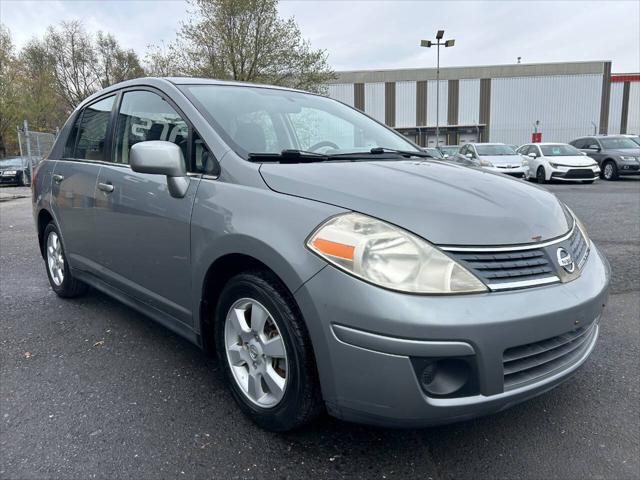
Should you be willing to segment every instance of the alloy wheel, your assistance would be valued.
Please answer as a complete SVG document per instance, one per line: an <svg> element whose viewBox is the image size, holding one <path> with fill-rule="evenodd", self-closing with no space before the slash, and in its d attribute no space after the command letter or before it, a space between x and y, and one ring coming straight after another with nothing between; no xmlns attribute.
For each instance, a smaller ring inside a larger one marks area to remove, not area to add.
<svg viewBox="0 0 640 480"><path fill-rule="evenodd" d="M613 164L610 162L605 165L604 170L604 175L605 179L610 180L613 178L614 173L614 169Z"/></svg>
<svg viewBox="0 0 640 480"><path fill-rule="evenodd" d="M54 230L48 235L46 248L47 256L47 263L50 275L55 285L60 286L64 280L64 257L62 251L62 246L58 235Z"/></svg>
<svg viewBox="0 0 640 480"><path fill-rule="evenodd" d="M226 357L235 381L242 392L251 402L260 407L267 408L274 407L282 400L287 386L288 368L286 350L283 338L273 317L261 303L249 298L242 298L233 303L226 316L224 330Z"/></svg>

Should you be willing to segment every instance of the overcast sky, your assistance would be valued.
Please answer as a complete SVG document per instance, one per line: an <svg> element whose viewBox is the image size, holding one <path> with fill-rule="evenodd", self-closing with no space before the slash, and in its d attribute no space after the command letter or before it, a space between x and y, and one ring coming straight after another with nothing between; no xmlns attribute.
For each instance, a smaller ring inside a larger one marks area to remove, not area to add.
<svg viewBox="0 0 640 480"><path fill-rule="evenodd" d="M446 29L446 38L455 38L457 46L442 52L441 66L485 65L514 63L519 55L524 63L596 60L613 60L613 72L640 72L640 1L495 1L480 2L452 1L315 1L281 0L279 9L282 15L295 17L305 37L311 40L313 47L327 50L330 62L335 70L428 67L435 65L435 51L418 47L420 38L431 38L440 27ZM11 31L15 43L19 48L33 36L42 36L48 24L64 20L81 19L89 31L101 30L113 33L125 47L133 48L143 57L147 44L172 41L181 21L187 17L187 4L181 0L44 0L32 1L0 0L0 19Z"/></svg>

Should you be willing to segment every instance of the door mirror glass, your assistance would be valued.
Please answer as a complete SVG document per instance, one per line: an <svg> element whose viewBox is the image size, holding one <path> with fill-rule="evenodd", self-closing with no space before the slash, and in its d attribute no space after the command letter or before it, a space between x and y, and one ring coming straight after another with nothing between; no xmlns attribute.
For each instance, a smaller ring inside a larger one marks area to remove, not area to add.
<svg viewBox="0 0 640 480"><path fill-rule="evenodd" d="M538 155L534 152L532 152L528 154L528 157L533 158L537 158Z"/></svg>
<svg viewBox="0 0 640 480"><path fill-rule="evenodd" d="M183 197L186 193L189 183L186 173L184 158L180 147L174 143L166 141L143 141L132 146L130 152L130 165L132 170L139 173L166 175L170 194L175 197Z"/></svg>
<svg viewBox="0 0 640 480"><path fill-rule="evenodd" d="M465 156L470 159L473 158L473 154L471 153L466 153Z"/></svg>

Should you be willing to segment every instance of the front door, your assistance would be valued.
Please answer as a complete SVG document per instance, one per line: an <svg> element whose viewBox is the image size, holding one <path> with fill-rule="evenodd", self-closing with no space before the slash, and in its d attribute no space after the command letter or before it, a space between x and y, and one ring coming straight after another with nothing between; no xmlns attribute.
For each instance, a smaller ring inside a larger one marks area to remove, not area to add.
<svg viewBox="0 0 640 480"><path fill-rule="evenodd" d="M190 236L190 219L199 178L191 177L187 194L182 198L171 197L165 176L135 173L129 167L129 151L135 143L150 140L167 140L181 146L185 159L187 155L188 126L171 105L153 91L128 91L123 94L116 121L111 162L102 167L97 180L95 219L96 227L96 241L103 278L114 286L186 323L191 325Z"/></svg>
<svg viewBox="0 0 640 480"><path fill-rule="evenodd" d="M91 270L91 266L96 257L94 221L95 189L97 179L105 153L105 148L111 111L114 104L115 94L88 106L80 113L67 142L63 158L56 161L52 177L53 213L61 233L67 258L73 268Z"/></svg>

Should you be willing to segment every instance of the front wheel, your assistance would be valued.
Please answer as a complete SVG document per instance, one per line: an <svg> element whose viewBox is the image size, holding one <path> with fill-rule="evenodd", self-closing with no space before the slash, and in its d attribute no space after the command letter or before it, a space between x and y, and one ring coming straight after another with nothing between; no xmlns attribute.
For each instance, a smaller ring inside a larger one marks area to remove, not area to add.
<svg viewBox="0 0 640 480"><path fill-rule="evenodd" d="M261 271L238 274L228 282L220 296L215 315L215 335L218 357L235 399L243 412L262 428L274 431L284 431L294 429L311 421L321 410L322 403L311 343L301 316L289 292L272 273Z"/></svg>
<svg viewBox="0 0 640 480"><path fill-rule="evenodd" d="M607 181L617 180L619 175L618 172L617 166L614 161L609 161L605 163L603 171L603 175L604 179L609 180Z"/></svg>
<svg viewBox="0 0 640 480"><path fill-rule="evenodd" d="M64 298L71 298L79 296L85 293L88 288L87 285L73 277L66 257L57 226L51 221L45 229L43 237L44 246L44 254L47 270L48 279L52 288L57 295Z"/></svg>
<svg viewBox="0 0 640 480"><path fill-rule="evenodd" d="M537 183L541 184L545 184L546 182L546 177L545 170L543 166L540 166L537 170L536 175Z"/></svg>

